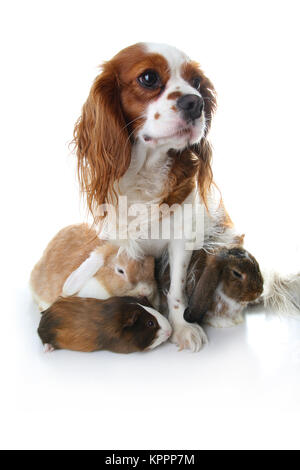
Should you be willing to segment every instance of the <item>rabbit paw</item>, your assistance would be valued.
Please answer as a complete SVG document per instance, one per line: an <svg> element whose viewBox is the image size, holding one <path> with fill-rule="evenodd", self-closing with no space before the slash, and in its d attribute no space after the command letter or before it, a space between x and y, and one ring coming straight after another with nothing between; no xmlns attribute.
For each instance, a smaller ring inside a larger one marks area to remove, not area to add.
<svg viewBox="0 0 300 470"><path fill-rule="evenodd" d="M173 325L173 333L171 337L171 342L177 345L180 351L184 349L188 349L194 352L199 352L203 345L207 343L208 341L207 337L203 329L199 325L186 323L186 324Z"/></svg>

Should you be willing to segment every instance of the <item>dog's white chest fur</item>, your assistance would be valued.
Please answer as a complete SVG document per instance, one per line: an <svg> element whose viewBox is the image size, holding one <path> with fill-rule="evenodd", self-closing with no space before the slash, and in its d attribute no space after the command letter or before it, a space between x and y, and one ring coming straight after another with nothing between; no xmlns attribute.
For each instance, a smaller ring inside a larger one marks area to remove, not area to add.
<svg viewBox="0 0 300 470"><path fill-rule="evenodd" d="M167 154L167 150L164 148L154 150L152 149L146 149L144 145L138 141L134 146L132 150L131 162L129 167L125 174L121 179L119 185L120 195L126 195L129 204L143 203L148 204L158 203L165 190L170 170L170 160Z"/></svg>

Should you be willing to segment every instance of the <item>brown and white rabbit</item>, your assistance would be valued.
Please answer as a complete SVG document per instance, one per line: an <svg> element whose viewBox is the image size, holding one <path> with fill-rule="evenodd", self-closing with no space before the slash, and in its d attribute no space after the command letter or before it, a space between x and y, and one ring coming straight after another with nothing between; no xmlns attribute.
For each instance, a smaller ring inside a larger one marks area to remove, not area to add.
<svg viewBox="0 0 300 470"><path fill-rule="evenodd" d="M40 310L45 310L60 296L66 296L76 295L80 297L88 297L100 299L106 299L113 296L145 296L153 303L157 290L154 274L154 259L151 255L139 260L135 260L129 257L125 251L120 252L119 247L108 242L99 239L95 230L85 224L68 226L60 231L50 242L44 252L42 257L31 272L30 284L34 298L39 306Z"/></svg>
<svg viewBox="0 0 300 470"><path fill-rule="evenodd" d="M263 280L259 265L254 257L247 251L243 247L220 248L211 254L207 253L203 250L194 253L190 267L190 272L191 280L187 284L188 288L189 304L184 315L185 320L189 322L205 323L211 326L224 328L233 326L241 323L245 320L242 314L247 305L260 298L263 292Z"/></svg>
<svg viewBox="0 0 300 470"><path fill-rule="evenodd" d="M260 298L263 290L263 280L258 263L254 257L242 247L232 245L228 247L224 247L217 249L210 253L203 249L194 252L188 269L186 288L186 293L189 303L184 315L185 320L189 322L205 323L215 327L230 327L241 323L244 319L242 314L247 305ZM169 276L168 269L164 266L157 264L156 274L161 298L160 311L166 313L167 303L166 297L169 286ZM238 241L243 242L243 237Z"/></svg>
<svg viewBox="0 0 300 470"><path fill-rule="evenodd" d="M39 335L44 345L45 352L50 352L56 349L68 349L77 351L90 352L100 350L107 350L120 353L127 353L152 349L158 346L170 337L172 330L168 320L152 307L146 298L136 298L135 297L114 297L104 300L77 297L59 298L43 313L38 330Z"/></svg>

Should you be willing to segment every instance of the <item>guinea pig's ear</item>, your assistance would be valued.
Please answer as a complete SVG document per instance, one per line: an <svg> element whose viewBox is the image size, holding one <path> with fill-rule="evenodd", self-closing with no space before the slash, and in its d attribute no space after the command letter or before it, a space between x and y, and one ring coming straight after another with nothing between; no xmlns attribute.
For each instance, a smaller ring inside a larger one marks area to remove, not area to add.
<svg viewBox="0 0 300 470"><path fill-rule="evenodd" d="M93 277L104 264L104 259L103 254L98 250L94 250L90 255L76 270L71 273L65 282L63 288L63 296L67 297L75 294L79 292L86 282Z"/></svg>
<svg viewBox="0 0 300 470"><path fill-rule="evenodd" d="M139 315L138 311L133 313L126 313L126 316L124 320L123 326L124 328L131 327L137 322Z"/></svg>
<svg viewBox="0 0 300 470"><path fill-rule="evenodd" d="M215 291L219 282L224 263L222 257L212 255L207 258L207 264L194 290L189 302L189 306L185 313L185 319L190 322L200 321L205 313L211 308L213 301Z"/></svg>

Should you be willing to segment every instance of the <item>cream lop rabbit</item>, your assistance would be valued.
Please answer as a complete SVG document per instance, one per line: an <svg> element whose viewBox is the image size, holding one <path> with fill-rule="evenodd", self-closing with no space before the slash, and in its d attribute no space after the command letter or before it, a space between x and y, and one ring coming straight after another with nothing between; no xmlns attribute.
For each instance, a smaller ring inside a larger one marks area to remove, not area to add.
<svg viewBox="0 0 300 470"><path fill-rule="evenodd" d="M150 255L138 261L131 258L124 252L119 252L119 247L98 238L96 231L86 224L70 225L63 229L50 241L41 258L31 273L30 284L34 298L38 304L41 311L46 309L61 295L65 297L75 295L82 297L90 297L100 299L106 299L113 296L145 296L153 303L157 292L154 274L154 258Z"/></svg>

